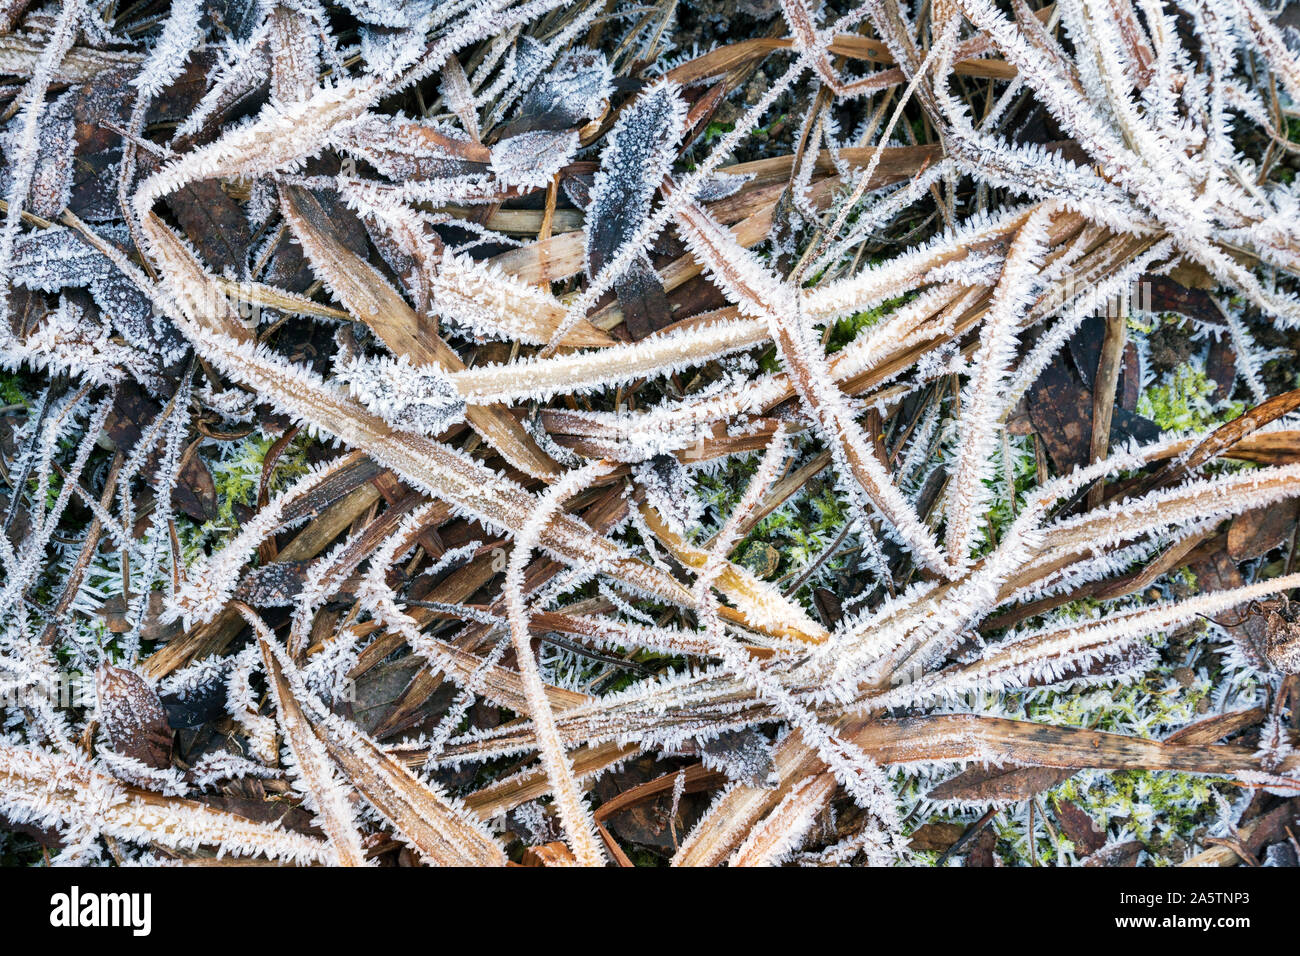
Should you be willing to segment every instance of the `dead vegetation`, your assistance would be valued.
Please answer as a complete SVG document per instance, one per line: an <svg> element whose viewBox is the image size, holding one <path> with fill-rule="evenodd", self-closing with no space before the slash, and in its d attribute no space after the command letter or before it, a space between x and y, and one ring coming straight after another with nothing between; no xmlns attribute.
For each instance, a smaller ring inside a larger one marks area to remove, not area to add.
<svg viewBox="0 0 1300 956"><path fill-rule="evenodd" d="M1300 391L1286 368L1300 323L1295 124L1300 64L1273 16L1250 0L872 3L854 7L784 0L775 15L724 24L713 49L691 49L689 13L673 5L520 0L29 4L8 0L0 49L6 107L4 232L5 506L0 604L0 814L50 856L79 861L594 865L938 862L1125 865L1155 857L1196 864L1288 860L1300 811L1294 498L1300 493ZM1213 781L1184 795L1129 793L1126 811L1098 823L1072 785L1095 771ZM60 699L72 673L95 674L96 700ZM992 828L1028 813L1022 837Z"/></svg>

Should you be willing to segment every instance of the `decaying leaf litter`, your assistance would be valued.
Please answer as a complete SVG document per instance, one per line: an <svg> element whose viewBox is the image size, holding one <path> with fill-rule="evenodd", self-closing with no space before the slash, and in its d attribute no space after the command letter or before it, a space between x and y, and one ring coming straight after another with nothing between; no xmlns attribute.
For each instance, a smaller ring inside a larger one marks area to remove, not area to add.
<svg viewBox="0 0 1300 956"><path fill-rule="evenodd" d="M1300 393L1292 365L1300 326L1294 15L1245 0L1097 0L743 4L725 13L664 3L177 0L173 3L13 2L0 11L4 173L3 476L0 799L6 862L538 865L1295 864L1300 772L1296 741Z"/></svg>

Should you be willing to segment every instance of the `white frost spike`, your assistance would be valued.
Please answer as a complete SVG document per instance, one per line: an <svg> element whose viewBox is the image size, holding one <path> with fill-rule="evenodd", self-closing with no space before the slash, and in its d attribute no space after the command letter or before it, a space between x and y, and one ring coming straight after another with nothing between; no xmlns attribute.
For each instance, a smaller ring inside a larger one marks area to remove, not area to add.
<svg viewBox="0 0 1300 956"><path fill-rule="evenodd" d="M337 377L347 385L350 392L370 410L398 428L435 437L462 419L466 407L446 373L437 367L429 365L415 366L405 355L395 359L358 357L336 371Z"/></svg>

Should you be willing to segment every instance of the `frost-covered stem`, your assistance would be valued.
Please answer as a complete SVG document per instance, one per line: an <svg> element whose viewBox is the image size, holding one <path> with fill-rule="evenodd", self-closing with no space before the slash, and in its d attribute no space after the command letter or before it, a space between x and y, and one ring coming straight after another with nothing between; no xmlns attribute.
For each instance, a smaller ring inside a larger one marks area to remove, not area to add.
<svg viewBox="0 0 1300 956"><path fill-rule="evenodd" d="M153 483L155 507L150 519L150 530L142 574L136 585L137 594L131 605L128 618L131 624L127 650L132 657L138 649L139 634L148 609L149 599L169 538L172 496L183 463L182 454L190 423L191 369L187 369L174 399L175 409L169 420Z"/></svg>
<svg viewBox="0 0 1300 956"><path fill-rule="evenodd" d="M948 495L946 557L950 569L967 565L973 536L989 496L986 484L992 470L992 461L1001 408L997 393L1004 387L1014 359L1021 318L1030 302L1048 242L1047 227L1054 210L1045 206L1034 213L1018 233L1004 263L1001 278L994 292L988 316L983 324L972 379L963 393L958 445Z"/></svg>
<svg viewBox="0 0 1300 956"><path fill-rule="evenodd" d="M1051 627L991 646L981 659L970 665L927 675L909 684L867 699L868 709L880 710L909 706L929 699L953 699L973 690L989 692L1009 686L1027 686L1030 682L1049 683L1073 667L1082 667L1120 651L1125 646L1149 634L1171 630L1200 617L1212 617L1230 609L1300 586L1300 574L1292 574L1237 588L1200 595L1181 601L1136 609L1077 626Z"/></svg>
<svg viewBox="0 0 1300 956"><path fill-rule="evenodd" d="M1249 389L1256 404L1262 404L1269 398L1262 379L1262 363L1256 351L1256 345L1239 314L1225 307L1219 297L1211 297L1212 301L1226 320L1233 349L1238 359L1237 370Z"/></svg>
<svg viewBox="0 0 1300 956"><path fill-rule="evenodd" d="M773 866L778 864L798 847L812 827L818 814L829 805L836 788L836 782L832 774L825 773L808 777L793 788L759 825L755 827L730 859L729 867Z"/></svg>
<svg viewBox="0 0 1300 956"><path fill-rule="evenodd" d="M22 544L23 559L11 568L6 560L6 580L0 595L0 615L22 606L22 596L42 570L41 560L57 527L59 521L81 479L81 475L112 407L112 399L106 399L97 405L89 415L85 432L77 446L73 462L65 473L63 483L52 506L40 516L28 538ZM50 447L44 460L52 463L55 447ZM43 489L32 501L43 502L46 494ZM20 489L14 489L15 501Z"/></svg>
<svg viewBox="0 0 1300 956"><path fill-rule="evenodd" d="M764 452L757 469L740 500L733 509L722 529L714 536L704 566L699 570L695 587L697 601L703 601L703 591L710 587L726 565L727 557L736 545L747 520L777 476L777 470L785 462L789 444L785 426L778 427Z"/></svg>
<svg viewBox="0 0 1300 956"><path fill-rule="evenodd" d="M604 460L567 472L542 495L531 517L515 539L506 571L504 590L511 638L524 692L535 729L542 762L549 778L559 814L576 857L583 866L603 866L606 861L589 814L584 807L563 742L557 733L554 715L542 681L528 632L529 614L523 598L524 572L542 530L571 496L614 469Z"/></svg>
<svg viewBox="0 0 1300 956"><path fill-rule="evenodd" d="M703 593L705 633L713 654L721 659L730 674L742 681L801 732L805 741L827 765L839 782L844 785L858 805L876 815L890 832L898 830L898 820L891 787L883 770L861 749L826 726L815 713L800 703L783 683L778 673L772 673L728 637L717 612L718 604L711 591Z"/></svg>
<svg viewBox="0 0 1300 956"><path fill-rule="evenodd" d="M9 156L9 166L12 176L7 202L8 206L3 230L0 234L0 338L9 338L8 305L10 285L8 281L14 246L38 157L39 142L38 123L45 104L45 97L54 72L75 41L78 26L84 10L85 0L64 0L58 16L32 71L30 80L20 95L25 101L19 120L15 148Z"/></svg>
<svg viewBox="0 0 1300 956"><path fill-rule="evenodd" d="M853 478L846 490L864 495L910 547L919 563L938 573L950 573L931 530L923 524L875 454L872 441L862 430L837 383L820 341L803 311L803 297L780 282L735 241L734 236L694 203L683 208L678 226L693 255L708 269L715 283L735 299L743 312L766 319L792 386L828 444L841 474Z"/></svg>
<svg viewBox="0 0 1300 956"><path fill-rule="evenodd" d="M1237 20L1240 31L1263 51L1270 67L1274 70L1293 102L1300 103L1300 61L1288 46L1283 36L1270 15L1252 0L1233 0L1231 15Z"/></svg>
<svg viewBox="0 0 1300 956"><path fill-rule="evenodd" d="M174 599L174 609L190 624L210 620L224 609L238 581L239 574L252 552L264 540L283 526L286 509L308 495L330 477L357 460L355 453L317 465L272 499L241 527L239 534L218 552L196 563L191 569L186 584Z"/></svg>
<svg viewBox="0 0 1300 956"><path fill-rule="evenodd" d="M827 231L827 239L833 239L840 232L857 202L857 197L867 188L893 134L894 129L906 106L925 76L930 63L936 59L946 64L960 27L961 17L953 16L944 24L943 31L938 39L927 53L919 68L911 78L890 117L867 166L850 201L844 203L837 217ZM796 282L800 282L813 261L827 261L824 254L807 257L791 279ZM931 171L931 176L948 171L944 163L939 168ZM787 7L787 18L789 18L789 0L783 0ZM862 232L860 225L854 233Z"/></svg>
<svg viewBox="0 0 1300 956"><path fill-rule="evenodd" d="M118 174L118 199L133 235L142 246L138 236L138 222L132 214L129 191L135 179L137 164L137 139L143 129L147 111L154 98L179 76L191 51L201 39L200 21L202 6L200 0L176 0L160 35L149 56L132 82L138 90L126 128L128 134L123 141L123 152Z"/></svg>
<svg viewBox="0 0 1300 956"><path fill-rule="evenodd" d="M193 801L166 797L128 787L73 756L59 756L34 748L0 745L0 805L11 820L61 828L78 838L101 833L124 840L154 843L187 851L203 845L216 847L219 856L256 854L297 863L323 863L332 858L328 845L318 839L221 811Z"/></svg>
<svg viewBox="0 0 1300 956"><path fill-rule="evenodd" d="M329 838L341 866L366 866L366 858L354 820L354 811L347 792L339 783L336 771L323 743L309 724L298 701L291 691L273 647L276 638L259 616L244 604L236 602L235 607L254 631L262 652L263 663L283 736L292 757L291 769L299 779L318 814L317 820Z"/></svg>

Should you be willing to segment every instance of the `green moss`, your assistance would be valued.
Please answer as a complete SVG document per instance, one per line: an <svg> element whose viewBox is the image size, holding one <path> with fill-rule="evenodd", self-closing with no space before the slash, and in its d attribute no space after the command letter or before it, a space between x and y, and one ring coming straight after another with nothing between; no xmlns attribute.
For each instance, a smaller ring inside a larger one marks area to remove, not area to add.
<svg viewBox="0 0 1300 956"><path fill-rule="evenodd" d="M1233 787L1226 780L1171 771L1120 771L1084 770L1051 791L1042 802L1050 807L1054 796L1071 801L1112 834L1124 829L1144 844L1155 865L1180 864L1186 847L1198 829L1213 821L1216 791L1228 795ZM1077 727L1158 740L1199 717L1198 706L1211 690L1209 681L1198 679L1186 688L1171 679L1173 663L1163 660L1143 679L1130 685L1008 697L1004 703L1012 715L1048 725ZM1028 816L1022 806L999 815L999 853L1007 863L1029 864ZM1040 863L1054 859L1067 864L1076 849L1061 835L1038 823L1033 834L1035 853ZM1087 615L1085 601L1063 609L1068 617ZM1155 636L1151 643L1163 646L1163 637Z"/></svg>
<svg viewBox="0 0 1300 956"><path fill-rule="evenodd" d="M1032 436L1008 436L1006 447L1010 454L1015 500L1011 500L1006 477L1007 472L1001 448L996 452L996 464L992 475L985 483L990 491L989 503L986 513L986 521L981 529L983 540L976 550L978 557L991 552L1014 520L1019 510L1019 503L1023 495L1038 486L1037 463Z"/></svg>
<svg viewBox="0 0 1300 956"><path fill-rule="evenodd" d="M1101 827L1122 826L1131 830L1156 858L1177 839L1187 839L1197 827L1209 822L1214 804L1213 793L1217 787L1229 787L1229 781L1178 772L1135 770L1098 774L1080 775L1061 787L1061 794L1077 804L1094 818Z"/></svg>
<svg viewBox="0 0 1300 956"><path fill-rule="evenodd" d="M724 136L734 130L734 123L727 123L714 121L709 123L704 133L703 139L704 145L710 145Z"/></svg>
<svg viewBox="0 0 1300 956"><path fill-rule="evenodd" d="M278 437L258 430L228 447L223 456L206 458L213 479L217 501L217 515L213 520L197 525L178 519L177 528L183 559L187 565L210 546L218 546L238 531L241 523L236 508L255 508L266 455ZM269 486L271 493L279 491L306 472L310 465L307 455L314 440L300 432L276 460Z"/></svg>
<svg viewBox="0 0 1300 956"><path fill-rule="evenodd" d="M872 309L858 312L838 320L832 326L827 342L827 353L833 353L842 349L854 340L861 332L876 325L882 317L890 314L915 297L910 294L889 300Z"/></svg>
<svg viewBox="0 0 1300 956"><path fill-rule="evenodd" d="M1152 420L1163 430L1203 430L1214 427L1238 416L1245 410L1242 402L1213 403L1212 398L1217 386L1203 371L1192 363L1186 363L1175 368L1164 384L1150 386L1140 395L1137 407L1137 413Z"/></svg>
<svg viewBox="0 0 1300 956"><path fill-rule="evenodd" d="M218 498L218 520L223 523L237 524L233 510L236 503L250 508L255 504L267 453L278 437L266 434L259 430L239 442L232 452L212 466L212 474ZM312 440L300 433L277 459L269 485L271 492L279 491L288 483L305 473L308 468L306 452Z"/></svg>
<svg viewBox="0 0 1300 956"><path fill-rule="evenodd" d="M1 373L0 378L0 405L30 405L30 401L22 387L21 380L18 375L11 373Z"/></svg>

